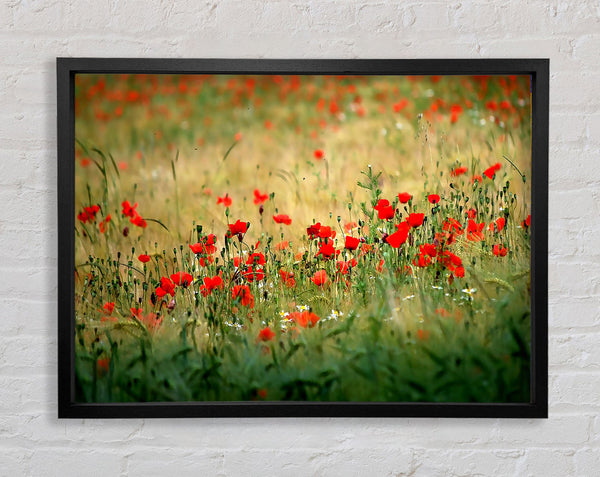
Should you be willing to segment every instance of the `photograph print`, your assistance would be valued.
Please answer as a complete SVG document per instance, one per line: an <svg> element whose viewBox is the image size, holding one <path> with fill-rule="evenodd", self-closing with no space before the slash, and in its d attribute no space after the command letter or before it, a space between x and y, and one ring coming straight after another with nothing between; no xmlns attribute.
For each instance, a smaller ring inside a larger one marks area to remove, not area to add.
<svg viewBox="0 0 600 477"><path fill-rule="evenodd" d="M531 283L532 75L408 75L76 73L74 77L74 249L73 398L76 403L250 402L401 403L529 403L531 399Z"/></svg>

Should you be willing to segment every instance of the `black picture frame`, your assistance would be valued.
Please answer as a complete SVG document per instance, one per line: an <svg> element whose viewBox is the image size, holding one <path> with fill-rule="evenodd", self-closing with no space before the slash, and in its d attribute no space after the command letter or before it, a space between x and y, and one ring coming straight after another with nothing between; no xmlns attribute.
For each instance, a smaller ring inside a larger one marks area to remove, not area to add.
<svg viewBox="0 0 600 477"><path fill-rule="evenodd" d="M379 60L305 60L203 59L80 58L57 58L58 214L58 418L124 418L257 417L413 417L548 418L548 331L547 308L548 196L549 63L549 59L425 59ZM190 402L86 404L75 402L74 353L74 251L75 203L74 199L75 149L75 76L79 73L277 74L386 75L532 75L532 200L531 255L531 398L529 403L478 403L302 402Z"/></svg>

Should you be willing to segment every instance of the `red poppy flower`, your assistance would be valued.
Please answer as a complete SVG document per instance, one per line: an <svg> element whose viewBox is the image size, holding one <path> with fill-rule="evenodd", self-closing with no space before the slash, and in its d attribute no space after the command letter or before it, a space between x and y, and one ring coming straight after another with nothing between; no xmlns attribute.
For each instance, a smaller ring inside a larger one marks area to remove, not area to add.
<svg viewBox="0 0 600 477"><path fill-rule="evenodd" d="M331 100L329 104L329 110L331 114L335 114L339 112L339 107L336 101L335 100Z"/></svg>
<svg viewBox="0 0 600 477"><path fill-rule="evenodd" d="M467 213L467 217L470 219L474 219L477 215L477 213L476 209L472 208L470 209L469 209Z"/></svg>
<svg viewBox="0 0 600 477"><path fill-rule="evenodd" d="M523 221L521 225L525 228L529 228L531 225L531 215L527 215L529 216Z"/></svg>
<svg viewBox="0 0 600 477"><path fill-rule="evenodd" d="M99 205L92 205L94 206L84 207L84 208L82 212L78 214L77 218L83 223L91 222L95 222L96 215L97 213L100 209Z"/></svg>
<svg viewBox="0 0 600 477"><path fill-rule="evenodd" d="M448 218L444 223L443 226L443 230L445 231L452 232L456 233L460 235L463 234L463 229L460 223L456 220L452 218Z"/></svg>
<svg viewBox="0 0 600 477"><path fill-rule="evenodd" d="M493 247L493 253L496 257L497 256L503 257L507 255L508 250L504 246L497 244L496 243Z"/></svg>
<svg viewBox="0 0 600 477"><path fill-rule="evenodd" d="M322 255L324 259L329 259L334 255L340 254L339 253L339 251L336 251L333 245L333 241L329 239L327 239L327 241L320 244L319 252L315 255L317 256Z"/></svg>
<svg viewBox="0 0 600 477"><path fill-rule="evenodd" d="M111 216L109 213L104 220L100 222L99 227L100 232L103 233L106 231L106 224L111 221Z"/></svg>
<svg viewBox="0 0 600 477"><path fill-rule="evenodd" d="M242 273L244 277L248 282L259 281L263 280L265 276L263 268L257 266L255 267L248 267L248 269Z"/></svg>
<svg viewBox="0 0 600 477"><path fill-rule="evenodd" d="M479 241L484 239L482 232L483 228L485 227L485 223L478 224L473 220L469 219L467 227L467 239L471 241Z"/></svg>
<svg viewBox="0 0 600 477"><path fill-rule="evenodd" d="M100 376L104 376L109 372L110 368L110 358L100 358L97 360L96 367L97 371Z"/></svg>
<svg viewBox="0 0 600 477"><path fill-rule="evenodd" d="M264 327L266 328L261 329L258 335L258 336L257 340L260 341L264 341L263 342L272 340L276 335L269 327Z"/></svg>
<svg viewBox="0 0 600 477"><path fill-rule="evenodd" d="M484 175L490 179L493 179L495 174L496 170L493 166L491 166L483 172Z"/></svg>
<svg viewBox="0 0 600 477"><path fill-rule="evenodd" d="M424 213L410 213L408 217L408 223L411 227L415 228L422 225L424 220Z"/></svg>
<svg viewBox="0 0 600 477"><path fill-rule="evenodd" d="M451 264L456 267L462 265L462 262L461 258L451 252L446 250L444 253L444 256L449 258Z"/></svg>
<svg viewBox="0 0 600 477"><path fill-rule="evenodd" d="M459 114L463 112L463 109L461 105L457 104L453 104L450 108L450 111L453 113L459 113Z"/></svg>
<svg viewBox="0 0 600 477"><path fill-rule="evenodd" d="M315 272L314 276L309 279L316 285L319 286L324 286L329 280L329 279L325 270L320 270L316 272Z"/></svg>
<svg viewBox="0 0 600 477"><path fill-rule="evenodd" d="M383 271L383 267L385 262L384 263L384 259L381 259L377 266L376 267L376 271L380 273L384 272Z"/></svg>
<svg viewBox="0 0 600 477"><path fill-rule="evenodd" d="M358 263L358 262L354 257L353 259L346 261L338 261L336 265L337 265L338 271L339 272L344 275L348 274L349 268L350 267L355 267Z"/></svg>
<svg viewBox="0 0 600 477"><path fill-rule="evenodd" d="M263 203L269 199L269 195L267 194L261 194L259 190L255 188L254 193L254 204L258 205Z"/></svg>
<svg viewBox="0 0 600 477"><path fill-rule="evenodd" d="M435 308L435 313L443 317L448 317L450 316L450 312L443 308L437 308L436 310Z"/></svg>
<svg viewBox="0 0 600 477"><path fill-rule="evenodd" d="M466 173L468 169L467 168L466 166L462 166L462 167L455 168L455 169L451 171L451 176L456 177L457 177Z"/></svg>
<svg viewBox="0 0 600 477"><path fill-rule="evenodd" d="M307 228L307 235L308 233L310 239L314 239L319 237L319 231L321 227L321 223L317 223L312 225Z"/></svg>
<svg viewBox="0 0 600 477"><path fill-rule="evenodd" d="M234 135L234 139L237 143L237 141L241 141L242 139L242 133L240 132L238 132Z"/></svg>
<svg viewBox="0 0 600 477"><path fill-rule="evenodd" d="M360 239L349 236L345 236L345 248L349 250L356 250L360 242Z"/></svg>
<svg viewBox="0 0 600 477"><path fill-rule="evenodd" d="M397 113L401 112L408 104L408 100L405 98L403 98L403 99L393 105L393 111Z"/></svg>
<svg viewBox="0 0 600 477"><path fill-rule="evenodd" d="M389 220L393 218L395 214L394 208L390 205L389 201L385 199L380 199L374 209L378 211L378 217L382 220Z"/></svg>
<svg viewBox="0 0 600 477"><path fill-rule="evenodd" d="M325 154L323 150L321 149L316 149L313 154L314 154L315 159L320 160L324 158Z"/></svg>
<svg viewBox="0 0 600 477"><path fill-rule="evenodd" d="M142 228L146 228L147 224L147 223L141 216L136 213L136 215L132 218L130 220L131 223L137 226Z"/></svg>
<svg viewBox="0 0 600 477"><path fill-rule="evenodd" d="M459 105L454 105L451 107L451 111L450 122L453 124L457 122L462 112L462 107Z"/></svg>
<svg viewBox="0 0 600 477"><path fill-rule="evenodd" d="M170 277L172 281L175 285L179 285L181 286L186 287L191 284L193 280L193 276L190 274L186 272L179 272L174 274L170 275Z"/></svg>
<svg viewBox="0 0 600 477"><path fill-rule="evenodd" d="M485 105L487 109L488 109L492 111L496 111L498 106L497 105L496 101L489 100L491 101L487 101Z"/></svg>
<svg viewBox="0 0 600 477"><path fill-rule="evenodd" d="M402 203L406 203L410 201L412 199L412 195L406 192L404 192L399 194L398 195L399 201Z"/></svg>
<svg viewBox="0 0 600 477"><path fill-rule="evenodd" d="M145 254L140 254L138 257L138 258L142 263L146 263L150 261L150 256Z"/></svg>
<svg viewBox="0 0 600 477"><path fill-rule="evenodd" d="M112 314L113 310L114 310L115 304L114 302L106 302L103 306L104 311L108 314Z"/></svg>
<svg viewBox="0 0 600 477"><path fill-rule="evenodd" d="M472 183L474 184L476 182L481 182L483 181L483 177L480 175L474 175L472 178Z"/></svg>
<svg viewBox="0 0 600 477"><path fill-rule="evenodd" d="M420 254L425 255L427 255L431 257L436 257L437 253L437 247L433 244L426 243L419 246L420 252Z"/></svg>
<svg viewBox="0 0 600 477"><path fill-rule="evenodd" d="M304 329L308 326L314 327L321 318L312 312L308 311L304 311L302 312L296 312L290 313L290 318L297 324Z"/></svg>
<svg viewBox="0 0 600 477"><path fill-rule="evenodd" d="M243 235L247 232L248 226L249 224L246 222L242 222L238 219L234 224L228 224L229 229L228 236L231 237L235 235L237 235L241 242Z"/></svg>
<svg viewBox="0 0 600 477"><path fill-rule="evenodd" d="M348 233L353 229L359 226L358 225L356 222L352 221L351 221L344 224L344 229L346 233Z"/></svg>
<svg viewBox="0 0 600 477"><path fill-rule="evenodd" d="M321 226L319 230L318 235L320 238L335 238L336 235L336 231L332 230L333 229L329 226Z"/></svg>
<svg viewBox="0 0 600 477"><path fill-rule="evenodd" d="M503 230L505 226L505 222L506 222L504 217L500 217L494 222L490 223L489 228L490 231L495 232L493 231L499 232Z"/></svg>
<svg viewBox="0 0 600 477"><path fill-rule="evenodd" d="M500 108L504 110L507 110L511 108L511 105L509 101L505 100L504 100L500 102Z"/></svg>
<svg viewBox="0 0 600 477"><path fill-rule="evenodd" d="M217 275L212 277L205 277L203 280L203 284L200 288L202 295L206 297L212 293L212 291L218 288L223 288L223 281L221 276Z"/></svg>
<svg viewBox="0 0 600 477"><path fill-rule="evenodd" d="M432 204L437 204L440 200L440 196L436 194L432 194L428 195L428 201Z"/></svg>
<svg viewBox="0 0 600 477"><path fill-rule="evenodd" d="M231 206L232 202L232 200L227 194L223 197L218 197L217 204L217 205L222 203L225 207L227 207Z"/></svg>
<svg viewBox="0 0 600 477"><path fill-rule="evenodd" d="M249 265L264 265L266 262L265 256L263 253L259 252L253 252L249 257L246 263Z"/></svg>
<svg viewBox="0 0 600 477"><path fill-rule="evenodd" d="M257 396L262 399L266 399L267 397L267 393L268 393L267 389L262 388L257 390Z"/></svg>
<svg viewBox="0 0 600 477"><path fill-rule="evenodd" d="M208 234L204 239L204 243L207 245L213 245L216 243L217 239L216 235L214 234Z"/></svg>
<svg viewBox="0 0 600 477"><path fill-rule="evenodd" d="M457 267L456 267L453 273L458 277L461 278L463 278L465 274L465 270L463 266L459 266Z"/></svg>
<svg viewBox="0 0 600 477"><path fill-rule="evenodd" d="M427 267L431 262L431 258L427 255L421 254L419 254L418 258L413 260L413 264L418 267L423 268Z"/></svg>
<svg viewBox="0 0 600 477"><path fill-rule="evenodd" d="M164 297L166 294L170 294L171 296L175 296L175 286L173 282L169 278L165 277L161 277L161 282L160 286L156 288L155 294L160 298Z"/></svg>
<svg viewBox="0 0 600 477"><path fill-rule="evenodd" d="M161 285L160 285L166 292L171 294L172 292L174 293L175 288L175 284L172 282L170 278L165 277L161 277Z"/></svg>
<svg viewBox="0 0 600 477"><path fill-rule="evenodd" d="M286 250L289 246L289 241L284 241L280 242L279 241L276 245L275 243L275 248L277 251L281 251Z"/></svg>
<svg viewBox="0 0 600 477"><path fill-rule="evenodd" d="M444 254L438 259L442 264L443 266L447 268L451 271L455 271L457 267L462 267L462 260L458 256L447 250L442 253Z"/></svg>
<svg viewBox="0 0 600 477"><path fill-rule="evenodd" d="M388 244L394 248L399 248L402 244L406 242L410 228L408 222L403 222L395 226L397 227L397 231L387 236L385 240Z"/></svg>
<svg viewBox="0 0 600 477"><path fill-rule="evenodd" d="M370 252L372 252L375 250L372 244L363 243L363 244L361 247L359 256L361 257L365 255Z"/></svg>
<svg viewBox="0 0 600 477"><path fill-rule="evenodd" d="M243 258L240 256L235 256L234 258L233 256L233 261L234 267L238 268L243 262Z"/></svg>
<svg viewBox="0 0 600 477"><path fill-rule="evenodd" d="M287 272L282 269L279 272L282 282L286 284L286 286L290 288L296 285L293 272Z"/></svg>
<svg viewBox="0 0 600 477"><path fill-rule="evenodd" d="M132 206L128 200L126 200L122 202L122 214L127 217L133 218L137 213L136 208L138 204L137 202Z"/></svg>
<svg viewBox="0 0 600 477"><path fill-rule="evenodd" d="M311 325L313 328L316 324L320 319L321 318L314 313L310 311L305 311L301 314L309 321Z"/></svg>
<svg viewBox="0 0 600 477"><path fill-rule="evenodd" d="M189 244L189 247L195 255L196 254L210 255L212 254L216 251L216 247L214 245L210 245L203 243L199 242L194 244Z"/></svg>
<svg viewBox="0 0 600 477"><path fill-rule="evenodd" d="M276 223L281 224L290 225L292 222L292 220L288 215L282 214L278 215L273 215L273 219Z"/></svg>
<svg viewBox="0 0 600 477"><path fill-rule="evenodd" d="M212 263L213 263L214 260L212 256L210 255L206 256L202 256L198 257L198 262L200 266L204 267Z"/></svg>
<svg viewBox="0 0 600 477"><path fill-rule="evenodd" d="M253 308L255 301L253 296L248 285L235 285L232 290L232 298L235 300L240 300L241 305L246 307Z"/></svg>
<svg viewBox="0 0 600 477"><path fill-rule="evenodd" d="M490 179L493 179L496 172L501 169L501 165L500 163L496 163L485 170L483 174Z"/></svg>
<svg viewBox="0 0 600 477"><path fill-rule="evenodd" d="M154 331L161 325L163 317L151 312L146 315L141 315L138 317L140 320L146 327L150 331Z"/></svg>
<svg viewBox="0 0 600 477"><path fill-rule="evenodd" d="M141 308L136 308L132 307L130 309L132 316L138 317L139 318L143 311L143 309Z"/></svg>

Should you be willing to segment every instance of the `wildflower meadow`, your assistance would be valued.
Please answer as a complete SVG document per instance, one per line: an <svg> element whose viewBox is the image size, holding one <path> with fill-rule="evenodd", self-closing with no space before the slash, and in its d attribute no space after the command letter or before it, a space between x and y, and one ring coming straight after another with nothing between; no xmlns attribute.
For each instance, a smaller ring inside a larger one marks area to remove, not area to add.
<svg viewBox="0 0 600 477"><path fill-rule="evenodd" d="M530 395L531 308L530 303L531 101L529 76L407 76L77 74L75 96L75 382L78 402L245 401L529 402Z"/></svg>

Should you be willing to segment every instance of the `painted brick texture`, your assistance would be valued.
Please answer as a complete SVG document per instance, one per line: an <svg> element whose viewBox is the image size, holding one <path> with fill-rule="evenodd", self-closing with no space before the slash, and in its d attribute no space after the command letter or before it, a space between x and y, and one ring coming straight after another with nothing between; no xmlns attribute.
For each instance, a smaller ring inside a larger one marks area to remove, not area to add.
<svg viewBox="0 0 600 477"><path fill-rule="evenodd" d="M0 163L0 300L4 307L0 330L0 476L229 475L396 475L427 476L600 475L600 249L597 241L600 234L600 7L597 1L486 1L274 0L94 1L6 0L0 6ZM57 420L56 373L56 108L55 57L59 56L214 57L281 58L438 58L550 57L551 61L549 236L550 418L544 421L451 419L244 419L159 421Z"/></svg>

